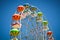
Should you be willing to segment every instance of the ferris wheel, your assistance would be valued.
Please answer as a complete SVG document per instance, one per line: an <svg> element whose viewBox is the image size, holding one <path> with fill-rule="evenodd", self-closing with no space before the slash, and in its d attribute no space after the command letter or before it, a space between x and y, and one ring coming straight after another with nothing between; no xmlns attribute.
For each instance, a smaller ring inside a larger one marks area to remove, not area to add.
<svg viewBox="0 0 60 40"><path fill-rule="evenodd" d="M25 5L19 5L17 8L17 12L12 15L12 21L10 31L10 40L54 40L53 36L53 32L50 30L48 21L45 16L44 16L42 11L41 11L37 8L34 6L27 4L23 4Z"/></svg>

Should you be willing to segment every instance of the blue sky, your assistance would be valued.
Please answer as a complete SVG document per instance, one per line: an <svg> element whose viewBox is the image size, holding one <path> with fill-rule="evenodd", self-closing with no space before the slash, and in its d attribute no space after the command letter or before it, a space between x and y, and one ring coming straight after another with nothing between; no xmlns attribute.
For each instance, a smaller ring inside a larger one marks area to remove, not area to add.
<svg viewBox="0 0 60 40"><path fill-rule="evenodd" d="M53 32L53 33L55 40L59 40L60 38L59 39L60 35L60 30L59 32L60 28L60 1L58 0L0 0L0 31L1 29L0 36L0 40L9 40L9 33L11 21L12 19L11 18L12 16L15 12L18 5L24 5L22 4L29 3L31 5L35 6L41 10L46 17L49 22L50 27Z"/></svg>

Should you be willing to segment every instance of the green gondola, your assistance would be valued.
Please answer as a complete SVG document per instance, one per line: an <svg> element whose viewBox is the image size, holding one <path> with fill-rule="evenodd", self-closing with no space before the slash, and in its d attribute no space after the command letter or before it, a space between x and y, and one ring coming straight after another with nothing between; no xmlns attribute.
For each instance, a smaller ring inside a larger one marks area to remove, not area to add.
<svg viewBox="0 0 60 40"><path fill-rule="evenodd" d="M41 23L45 26L48 25L48 21L44 21Z"/></svg>
<svg viewBox="0 0 60 40"><path fill-rule="evenodd" d="M38 9L35 7L31 7L30 10L32 11L36 11Z"/></svg>
<svg viewBox="0 0 60 40"><path fill-rule="evenodd" d="M23 5L26 9L32 7L28 4L24 4L26 5Z"/></svg>
<svg viewBox="0 0 60 40"><path fill-rule="evenodd" d="M18 29L14 29L10 30L10 35L13 36L18 36L19 32L20 33Z"/></svg>
<svg viewBox="0 0 60 40"><path fill-rule="evenodd" d="M38 12L37 16L39 17L43 16L43 13L42 12Z"/></svg>

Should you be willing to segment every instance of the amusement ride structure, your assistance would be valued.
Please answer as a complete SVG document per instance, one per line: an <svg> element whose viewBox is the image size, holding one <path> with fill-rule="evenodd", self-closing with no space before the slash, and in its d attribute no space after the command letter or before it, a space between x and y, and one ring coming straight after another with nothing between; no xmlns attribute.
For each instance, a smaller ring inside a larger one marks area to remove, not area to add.
<svg viewBox="0 0 60 40"><path fill-rule="evenodd" d="M19 5L17 8L17 12L12 15L12 21L10 31L10 40L54 40L53 36L53 32L50 30L48 21L43 14L43 12L38 10L39 9L34 6L27 4L23 4L25 5Z"/></svg>

